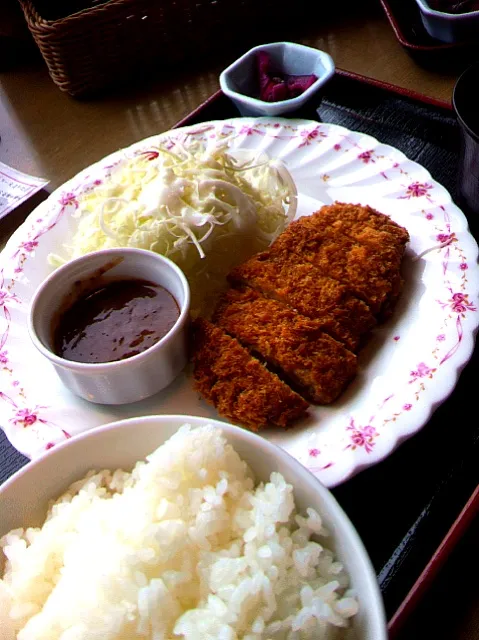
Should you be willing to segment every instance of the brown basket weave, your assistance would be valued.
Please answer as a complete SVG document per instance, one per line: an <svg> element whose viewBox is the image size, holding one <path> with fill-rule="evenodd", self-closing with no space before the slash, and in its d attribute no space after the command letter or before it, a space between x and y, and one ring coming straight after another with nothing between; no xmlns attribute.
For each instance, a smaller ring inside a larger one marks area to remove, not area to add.
<svg viewBox="0 0 479 640"><path fill-rule="evenodd" d="M231 42L255 26L277 13L278 5L274 0L110 0L106 3L57 20L46 20L39 14L31 0L19 0L29 28L45 60L52 78L60 89L74 95L90 93L123 79L129 78L154 64L158 70L187 58L195 58Z"/></svg>

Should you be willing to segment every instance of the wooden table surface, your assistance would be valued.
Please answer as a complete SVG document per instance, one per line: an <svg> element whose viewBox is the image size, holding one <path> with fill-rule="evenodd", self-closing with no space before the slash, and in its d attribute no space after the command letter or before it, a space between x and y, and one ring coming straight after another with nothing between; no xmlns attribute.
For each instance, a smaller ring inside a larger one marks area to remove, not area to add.
<svg viewBox="0 0 479 640"><path fill-rule="evenodd" d="M208 61L194 70L177 72L171 77L154 79L148 87L128 88L96 101L79 101L61 93L49 79L45 68L40 63L13 69L0 76L0 117L2 141L0 148L0 160L25 171L48 178L53 189L86 166L118 148L169 128L217 89L219 72L236 57L231 51L229 56ZM397 41L382 11L373 0L359 3L365 9L348 18L332 17L321 27L316 27L299 40L303 43L328 51L338 67L380 79L445 100L450 99L455 76L424 70L413 61Z"/></svg>
<svg viewBox="0 0 479 640"><path fill-rule="evenodd" d="M41 59L35 57L0 74L0 160L20 170L46 178L50 181L48 189L52 190L86 166L115 150L150 135L166 130L212 94L218 87L218 73L236 57L240 50L198 63L195 68L174 72L168 77L158 77L135 87L130 86L91 101L73 99L61 93L50 79ZM415 63L397 41L377 0L362 1L352 12L334 16L314 26L306 26L286 38L329 51L338 67L389 82L443 100L450 101L453 85L461 69L446 74L443 69L427 70ZM471 571L471 556L477 569L479 527L475 526L456 552L408 626L401 635L400 640L435 638L479 640L479 589L467 590L468 595L464 595L463 587L453 584L464 580L467 566ZM17 222L7 221L0 223L0 239L4 241ZM447 621L431 628L431 619L436 619L442 610Z"/></svg>

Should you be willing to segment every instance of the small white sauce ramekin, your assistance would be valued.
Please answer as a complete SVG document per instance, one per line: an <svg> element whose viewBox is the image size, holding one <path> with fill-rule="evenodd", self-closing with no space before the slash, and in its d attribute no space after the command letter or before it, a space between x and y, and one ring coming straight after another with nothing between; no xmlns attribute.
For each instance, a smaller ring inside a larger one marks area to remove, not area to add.
<svg viewBox="0 0 479 640"><path fill-rule="evenodd" d="M146 398L158 392L170 384L184 368L188 360L187 341L190 300L190 290L185 275L172 261L154 252L133 248L118 248L98 251L71 261L55 270L36 290L30 306L28 321L28 329L33 344L53 365L64 385L77 395L91 402L103 404L127 404ZM89 290L78 285L95 279L104 270L103 281L127 279L147 280L163 287L173 295L179 307L179 317L170 331L155 344L143 352L123 360L104 363L85 363L70 361L55 354L53 348L53 330L61 312L78 297Z"/></svg>

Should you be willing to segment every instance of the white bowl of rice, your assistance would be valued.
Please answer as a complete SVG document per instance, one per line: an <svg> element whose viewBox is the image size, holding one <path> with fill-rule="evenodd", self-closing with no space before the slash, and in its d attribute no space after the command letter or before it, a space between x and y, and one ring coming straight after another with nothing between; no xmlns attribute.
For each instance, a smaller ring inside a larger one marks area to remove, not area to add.
<svg viewBox="0 0 479 640"><path fill-rule="evenodd" d="M55 448L14 475L0 489L0 632L1 640L117 640L121 639L254 640L387 640L387 632L383 604L372 565L354 528L332 495L307 469L278 447L252 433L221 422L186 416L154 416L120 421L86 433Z"/></svg>

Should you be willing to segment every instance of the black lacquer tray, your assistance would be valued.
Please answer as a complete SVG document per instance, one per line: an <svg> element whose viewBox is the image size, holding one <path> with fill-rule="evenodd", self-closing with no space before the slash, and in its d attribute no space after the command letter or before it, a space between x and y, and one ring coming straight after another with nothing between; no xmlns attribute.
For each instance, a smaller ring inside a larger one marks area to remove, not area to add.
<svg viewBox="0 0 479 640"><path fill-rule="evenodd" d="M479 372L479 359L476 351L462 374L453 393L436 411L427 425L385 460L333 490L335 495L354 523L366 546L377 572L393 636L423 592L425 569L436 571L459 539L458 532L473 520L479 508L479 499L471 499L478 484L479 428L474 400ZM458 148L457 125L450 105L360 76L339 71L325 89L319 109L316 104L295 115L337 124L371 135L397 148L429 170L434 178L448 189L454 197ZM218 92L178 124L178 126L238 116L236 109L224 95ZM15 451L0 431L0 483L28 461ZM469 218L471 229L476 230L475 219Z"/></svg>

